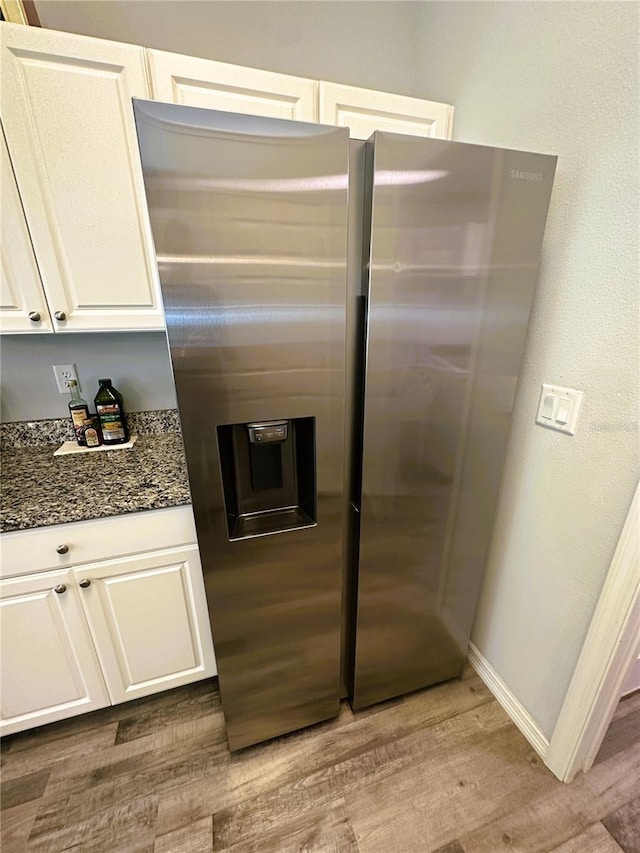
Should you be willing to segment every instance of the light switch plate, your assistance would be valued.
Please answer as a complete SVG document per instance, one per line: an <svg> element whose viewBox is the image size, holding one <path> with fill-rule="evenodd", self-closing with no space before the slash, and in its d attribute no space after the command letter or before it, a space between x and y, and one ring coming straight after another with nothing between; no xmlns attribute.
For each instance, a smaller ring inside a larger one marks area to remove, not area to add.
<svg viewBox="0 0 640 853"><path fill-rule="evenodd" d="M537 424L571 435L575 435L579 412L584 392L569 388L547 384L543 384L540 396L536 419Z"/></svg>

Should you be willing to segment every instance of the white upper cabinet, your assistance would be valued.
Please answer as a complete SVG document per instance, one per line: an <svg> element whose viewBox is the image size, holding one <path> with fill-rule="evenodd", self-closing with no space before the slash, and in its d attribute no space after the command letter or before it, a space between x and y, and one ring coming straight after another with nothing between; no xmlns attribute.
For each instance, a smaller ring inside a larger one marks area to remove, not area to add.
<svg viewBox="0 0 640 853"><path fill-rule="evenodd" d="M0 129L1 204L0 271L0 332L23 332L27 331L52 332L52 325L20 199L3 134Z"/></svg>
<svg viewBox="0 0 640 853"><path fill-rule="evenodd" d="M394 94L296 77L193 57L148 49L147 53L154 100L240 113L349 127L352 138L366 139L377 129L412 135L452 138L453 106Z"/></svg>
<svg viewBox="0 0 640 853"><path fill-rule="evenodd" d="M149 49L147 53L154 100L259 116L313 122L317 121L317 82L312 80L172 53Z"/></svg>
<svg viewBox="0 0 640 853"><path fill-rule="evenodd" d="M453 106L400 95L325 82L319 82L319 123L349 127L351 138L367 139L377 130L402 134L450 139L452 134L453 116Z"/></svg>
<svg viewBox="0 0 640 853"><path fill-rule="evenodd" d="M163 328L164 323L151 234L148 220L131 103L131 97L150 97L143 48L7 23L0 25L2 84L0 110L9 151L44 288L56 331L107 331Z"/></svg>
<svg viewBox="0 0 640 853"><path fill-rule="evenodd" d="M352 138L366 139L375 130L444 138L451 138L453 106L303 78L34 27L3 23L0 27L0 116L8 150L2 150L2 269L0 311L0 331L13 333L148 330L165 328L161 296L146 203L131 101L133 96L219 110L349 127Z"/></svg>

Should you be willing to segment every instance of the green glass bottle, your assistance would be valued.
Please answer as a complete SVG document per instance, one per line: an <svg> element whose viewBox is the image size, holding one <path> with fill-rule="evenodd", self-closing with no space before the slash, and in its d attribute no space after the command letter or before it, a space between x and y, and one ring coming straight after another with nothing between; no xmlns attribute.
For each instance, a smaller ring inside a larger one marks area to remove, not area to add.
<svg viewBox="0 0 640 853"><path fill-rule="evenodd" d="M122 395L112 386L110 378L99 379L99 389L95 399L96 412L99 418L104 446L123 444L130 440L126 422Z"/></svg>
<svg viewBox="0 0 640 853"><path fill-rule="evenodd" d="M77 380L70 380L67 384L71 397L68 406L77 443L81 446L86 446L86 442L84 436L84 422L89 416L88 404L80 395Z"/></svg>

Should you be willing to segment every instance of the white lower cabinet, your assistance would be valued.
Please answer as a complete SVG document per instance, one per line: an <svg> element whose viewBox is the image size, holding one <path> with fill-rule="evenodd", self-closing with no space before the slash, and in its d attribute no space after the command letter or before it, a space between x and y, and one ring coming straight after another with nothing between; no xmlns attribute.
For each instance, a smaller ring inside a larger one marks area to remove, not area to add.
<svg viewBox="0 0 640 853"><path fill-rule="evenodd" d="M61 570L0 581L1 690L1 733L7 734L100 708L110 702L71 570Z"/></svg>
<svg viewBox="0 0 640 853"><path fill-rule="evenodd" d="M80 567L74 570L86 615L112 703L116 703L180 685L215 674L215 665L209 627L198 547L194 546L148 554Z"/></svg>
<svg viewBox="0 0 640 853"><path fill-rule="evenodd" d="M150 694L217 674L198 548L193 542L194 532L191 507L171 509L3 535L0 592L0 735L11 733ZM124 556L113 554L114 542L133 550L147 547L151 539L165 547ZM86 562L92 550L101 560ZM53 570L52 561L60 562L60 567ZM172 540L179 546L166 547Z"/></svg>

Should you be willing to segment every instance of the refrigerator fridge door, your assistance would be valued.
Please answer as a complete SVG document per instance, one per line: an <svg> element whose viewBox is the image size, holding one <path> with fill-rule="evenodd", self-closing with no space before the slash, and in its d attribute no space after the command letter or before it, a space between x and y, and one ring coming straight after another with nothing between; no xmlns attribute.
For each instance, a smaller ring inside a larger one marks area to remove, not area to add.
<svg viewBox="0 0 640 853"><path fill-rule="evenodd" d="M167 328L229 742L235 750L338 714L344 517L343 507L348 130L232 114L137 100L134 105L148 203L166 315Z"/></svg>
<svg viewBox="0 0 640 853"><path fill-rule="evenodd" d="M357 590L354 707L360 707L458 675L462 670L492 526L555 167L556 157L444 141L376 133L368 144L370 209L365 219L370 225L366 360L363 426L360 557Z"/></svg>

